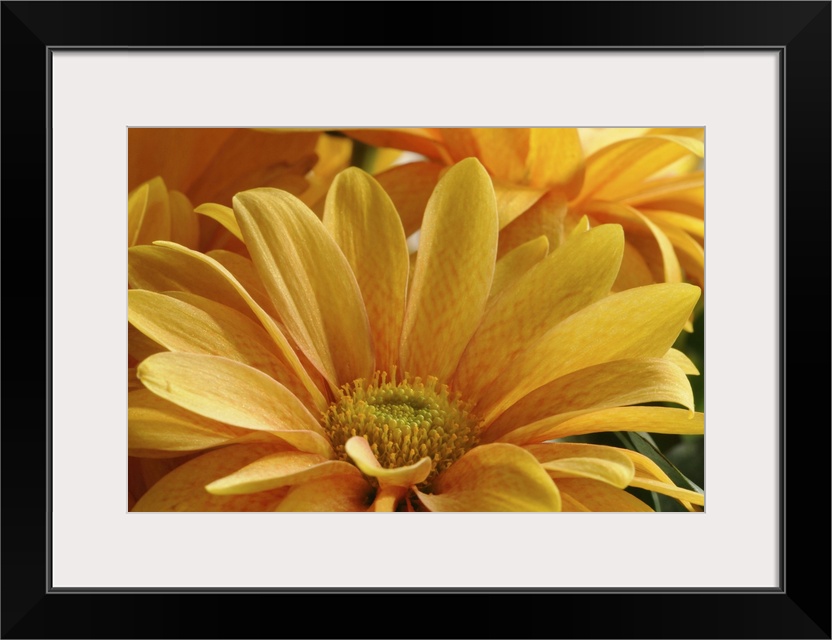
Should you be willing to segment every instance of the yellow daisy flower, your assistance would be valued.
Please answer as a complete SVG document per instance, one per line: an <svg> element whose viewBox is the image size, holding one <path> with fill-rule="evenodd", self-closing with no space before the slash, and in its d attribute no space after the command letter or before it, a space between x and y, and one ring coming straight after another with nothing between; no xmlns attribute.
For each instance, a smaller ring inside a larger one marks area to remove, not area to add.
<svg viewBox="0 0 832 640"><path fill-rule="evenodd" d="M614 287L615 291L656 282L688 281L704 286L704 174L700 167L704 152L702 128L651 129L497 128L474 129L403 129L346 131L354 138L370 144L401 148L423 154L429 161L399 166L376 176L390 194L402 216L408 235L420 228L423 208L443 168L469 156L479 158L494 180L501 228L498 257L542 234L546 236L552 246L558 246L584 215L592 224L615 223L623 226L626 238L622 267Z"/></svg>
<svg viewBox="0 0 832 640"><path fill-rule="evenodd" d="M239 192L226 212L216 204L217 217L245 244L252 260L225 251L200 253L168 241L129 249L131 352L138 362L129 395L129 454L134 457L162 459L189 456L138 497L133 510L440 511L650 511L650 507L624 489L635 486L675 497L691 510L705 502L701 494L678 487L648 457L620 448L561 440L573 435L615 431L703 434L703 414L694 412L688 375L697 371L672 345L701 293L686 283L654 284L610 295L625 247L620 225L580 226L551 253L545 236L497 260L499 220L492 180L476 158L452 166L437 184L426 206L416 265L411 269L404 228L390 197L372 177L355 167L338 174L327 196L323 221L291 193L269 188ZM670 402L682 408L635 405Z"/></svg>

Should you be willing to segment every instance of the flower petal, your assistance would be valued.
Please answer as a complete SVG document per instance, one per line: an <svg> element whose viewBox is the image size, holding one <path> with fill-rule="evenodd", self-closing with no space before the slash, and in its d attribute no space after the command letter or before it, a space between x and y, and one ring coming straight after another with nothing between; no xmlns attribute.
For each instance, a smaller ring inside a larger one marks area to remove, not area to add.
<svg viewBox="0 0 832 640"><path fill-rule="evenodd" d="M415 492L423 504L432 511L474 511L481 512L504 511L560 511L561 505L559 493L554 483L532 454L518 447L500 444L490 444L476 447L459 459L438 478L433 487L433 493Z"/></svg>
<svg viewBox="0 0 832 640"><path fill-rule="evenodd" d="M161 177L156 177L140 186L131 193L128 198L128 246L148 244L156 240L170 240L171 226L170 207L167 187Z"/></svg>
<svg viewBox="0 0 832 640"><path fill-rule="evenodd" d="M701 375L695 364L683 353L676 349L671 348L663 357L667 361L671 362L680 368L686 375Z"/></svg>
<svg viewBox="0 0 832 640"><path fill-rule="evenodd" d="M179 191L171 190L169 194L169 201L171 221L171 229L170 240L177 243L195 249L199 247L199 221L191 203L187 197Z"/></svg>
<svg viewBox="0 0 832 640"><path fill-rule="evenodd" d="M529 184L548 188L563 194L569 199L578 194L583 183L584 175L583 155L581 142L577 128L532 128L530 132L528 157L526 163L529 169Z"/></svg>
<svg viewBox="0 0 832 640"><path fill-rule="evenodd" d="M547 193L545 189L512 184L494 179L494 186L500 229L504 228L527 211Z"/></svg>
<svg viewBox="0 0 832 640"><path fill-rule="evenodd" d="M456 383L468 401L475 402L480 398L482 390L499 376L512 359L535 343L554 326L571 315L607 295L616 277L623 249L623 233L619 225L603 225L584 233L577 235L548 256L516 282L515 286L491 305L461 358L456 376Z"/></svg>
<svg viewBox="0 0 832 640"><path fill-rule="evenodd" d="M652 485L649 490L677 498L688 511L695 511L691 503L704 506L704 496L698 493L694 496L687 495L686 490L677 487L666 473L654 462L644 455L635 451L621 449L623 453L628 456L635 465L635 478L641 482L649 481Z"/></svg>
<svg viewBox="0 0 832 640"><path fill-rule="evenodd" d="M288 490L282 489L241 496L216 496L206 491L205 486L212 481L275 451L274 446L258 444L254 445L234 445L204 454L176 468L153 485L134 506L133 511L140 512L181 511L213 512L232 511L274 511Z"/></svg>
<svg viewBox="0 0 832 640"><path fill-rule="evenodd" d="M406 237L410 236L421 227L426 207L444 166L435 163L415 162L394 167L375 176L378 182L393 202L400 216Z"/></svg>
<svg viewBox="0 0 832 640"><path fill-rule="evenodd" d="M195 208L195 212L204 215L217 221L238 239L242 241L243 239L242 233L237 222L232 208L222 205L214 203L205 203Z"/></svg>
<svg viewBox="0 0 832 640"><path fill-rule="evenodd" d="M556 481L564 499L564 510L575 511L608 512L653 512L652 508L631 494L604 482L588 479L564 478Z"/></svg>
<svg viewBox="0 0 832 640"><path fill-rule="evenodd" d="M571 412L614 407L652 402L674 402L694 411L693 392L684 371L674 363L662 358L644 358L613 361L582 369L554 380L522 398L492 423L482 435L483 441L494 441L510 431L548 417Z"/></svg>
<svg viewBox="0 0 832 640"><path fill-rule="evenodd" d="M659 357L666 353L677 337L700 295L699 288L685 283L665 284L635 288L611 295L573 314L544 335L535 345L518 355L484 393L478 413L485 417L487 425L520 398L554 379L589 366L621 359L645 357Z"/></svg>
<svg viewBox="0 0 832 640"><path fill-rule="evenodd" d="M488 302L488 306L492 305L496 297L511 287L532 267L546 257L549 247L548 239L544 236L538 236L537 238L530 240L507 253L496 262L495 270Z"/></svg>
<svg viewBox="0 0 832 640"><path fill-rule="evenodd" d="M360 476L359 471L353 466L345 462L328 460L316 454L288 451L283 451L261 458L207 485L206 490L215 495L238 495L270 490L281 487L300 484L315 479L336 475L352 474Z"/></svg>
<svg viewBox="0 0 832 640"><path fill-rule="evenodd" d="M336 387L359 378L368 378L373 372L373 350L367 316L358 286L346 259L315 214L298 199L285 192L271 189L255 189L237 194L234 198L234 210L256 267L285 325L300 348L331 384Z"/></svg>
<svg viewBox="0 0 832 640"><path fill-rule="evenodd" d="M681 409L662 407L617 407L595 411L577 411L575 415L565 414L543 419L531 424L513 430L500 437L500 441L523 445L583 434L620 431L643 431L653 433L699 435L704 434L704 414Z"/></svg>
<svg viewBox="0 0 832 640"><path fill-rule="evenodd" d="M170 352L157 354L143 361L138 367L137 374L144 385L156 394L184 408L211 419L234 426L263 431L296 430L309 430L325 437L326 433L309 411L294 394L265 373L241 363L218 356Z"/></svg>
<svg viewBox="0 0 832 640"><path fill-rule="evenodd" d="M549 241L550 252L561 245L580 218L580 214L569 211L565 197L555 192L549 192L524 213L505 227L501 229L498 250L498 257L502 257L509 251L541 235L545 235Z"/></svg>
<svg viewBox="0 0 832 640"><path fill-rule="evenodd" d="M276 510L282 512L365 512L371 504L374 490L360 474L345 474L328 476L313 480L291 487L288 493Z"/></svg>
<svg viewBox="0 0 832 640"><path fill-rule="evenodd" d="M134 247L129 250L128 281L133 288L146 289L157 292L172 291L190 292L226 305L254 319L259 320L276 345L285 362L296 375L320 411L324 411L328 404L275 321L252 297L228 270L211 257L172 243L161 242L151 246Z"/></svg>
<svg viewBox="0 0 832 640"><path fill-rule="evenodd" d="M424 481L430 473L432 466L431 459L426 457L409 466L388 469L381 467L367 440L359 436L354 436L345 443L345 451L359 469L366 475L377 479L381 487L409 487Z"/></svg>
<svg viewBox="0 0 832 640"><path fill-rule="evenodd" d="M580 477L602 481L622 489L627 487L634 476L635 470L633 462L617 448L583 443L553 443L532 445L523 448L533 454L552 478Z"/></svg>
<svg viewBox="0 0 832 640"><path fill-rule="evenodd" d="M385 128L383 129L344 129L343 132L350 137L373 146L385 148L392 148L411 151L429 158L438 159L442 157L443 143L442 137L437 130L424 128Z"/></svg>
<svg viewBox="0 0 832 640"><path fill-rule="evenodd" d="M489 177L478 161L469 158L452 167L440 181L428 204L421 233L419 250L405 317L400 352L401 364L405 372L422 377L432 375L446 381L454 370L465 347L479 324L492 282L495 264L498 230L495 198Z"/></svg>
<svg viewBox="0 0 832 640"><path fill-rule="evenodd" d="M375 369L390 371L398 362L399 344L404 314L409 267L409 253L400 218L390 198L373 178L358 168L353 167L342 172L335 179L327 196L324 217L324 225L341 249L355 274L367 312L375 353Z"/></svg>

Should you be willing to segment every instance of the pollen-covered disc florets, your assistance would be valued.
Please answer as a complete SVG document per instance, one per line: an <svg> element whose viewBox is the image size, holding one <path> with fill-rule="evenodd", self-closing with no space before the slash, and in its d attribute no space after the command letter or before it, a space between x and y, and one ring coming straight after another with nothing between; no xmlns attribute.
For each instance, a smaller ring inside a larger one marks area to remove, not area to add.
<svg viewBox="0 0 832 640"><path fill-rule="evenodd" d="M418 377L395 382L395 372L388 382L386 372L376 372L371 381L360 379L338 391L339 396L324 415L324 425L329 432L332 445L342 459L347 459L344 446L352 436L363 436L366 440L383 468L396 468L413 464L426 457L432 459L432 471L423 484L429 482L477 444L478 421L470 412L470 406L432 376L425 381Z"/></svg>

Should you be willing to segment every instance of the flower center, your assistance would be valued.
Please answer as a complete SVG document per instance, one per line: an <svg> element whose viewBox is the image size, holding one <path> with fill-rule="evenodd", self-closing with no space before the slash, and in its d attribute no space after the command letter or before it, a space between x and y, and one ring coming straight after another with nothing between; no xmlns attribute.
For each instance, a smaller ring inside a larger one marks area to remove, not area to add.
<svg viewBox="0 0 832 640"><path fill-rule="evenodd" d="M432 471L423 484L427 484L477 443L478 421L470 412L470 406L460 400L459 394L452 395L447 386L430 376L424 383L419 377L396 382L394 370L389 382L386 372L376 372L371 381L360 379L344 387L323 417L323 424L329 433L332 445L342 460L347 460L344 445L353 436L365 437L382 468L396 468L411 465L428 456L432 461Z"/></svg>

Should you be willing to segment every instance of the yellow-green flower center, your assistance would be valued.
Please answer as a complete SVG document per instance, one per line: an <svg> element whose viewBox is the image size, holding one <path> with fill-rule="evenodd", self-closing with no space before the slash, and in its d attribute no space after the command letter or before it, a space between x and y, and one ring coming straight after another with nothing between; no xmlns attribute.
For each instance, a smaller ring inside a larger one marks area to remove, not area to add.
<svg viewBox="0 0 832 640"><path fill-rule="evenodd" d="M478 421L470 412L470 407L435 378L430 377L424 382L419 377L396 382L394 370L392 380L388 381L386 373L377 372L370 382L360 379L338 391L339 396L324 415L323 421L335 450L343 460L347 460L344 445L353 436L365 437L382 468L397 468L411 465L426 457L432 460L431 473L423 484L427 484L477 443Z"/></svg>

